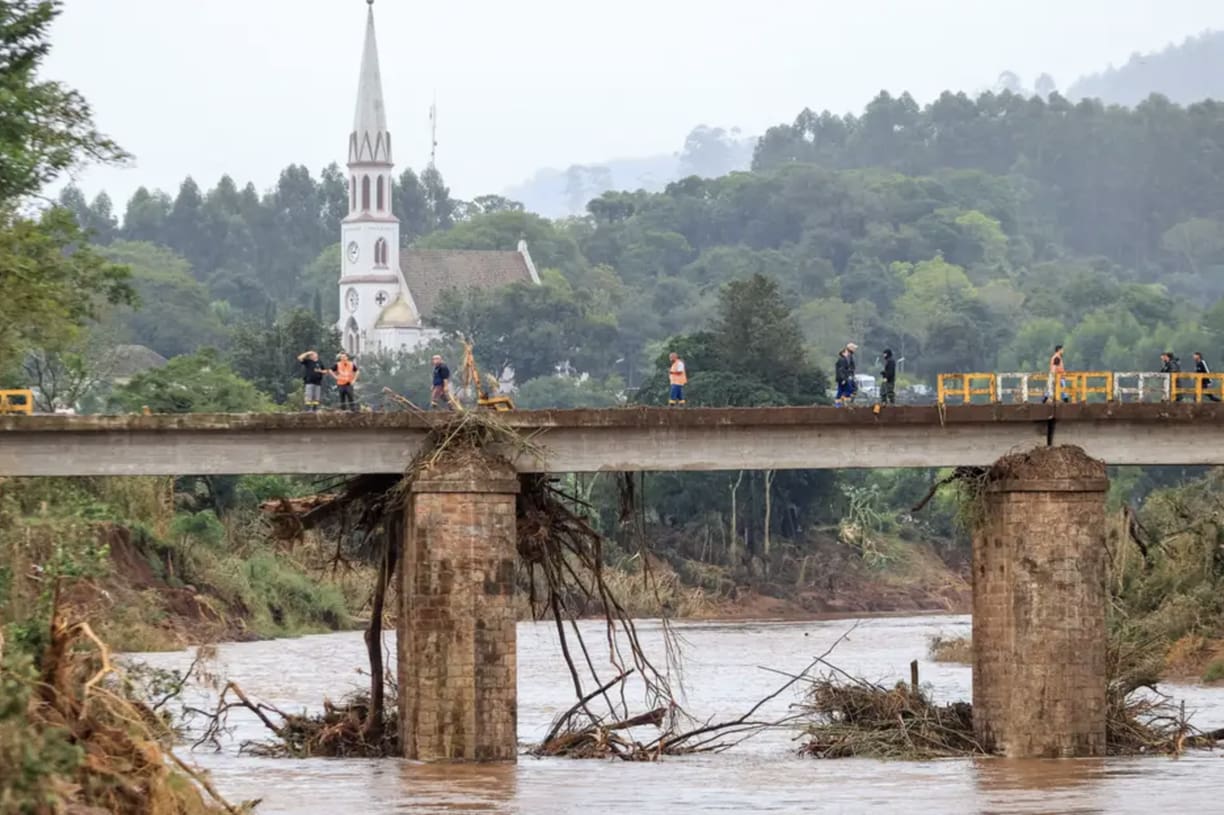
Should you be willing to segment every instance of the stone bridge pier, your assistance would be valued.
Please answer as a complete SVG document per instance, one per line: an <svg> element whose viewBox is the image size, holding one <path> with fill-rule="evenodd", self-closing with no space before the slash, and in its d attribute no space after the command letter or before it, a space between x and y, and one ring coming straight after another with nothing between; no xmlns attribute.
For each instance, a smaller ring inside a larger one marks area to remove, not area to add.
<svg viewBox="0 0 1224 815"><path fill-rule="evenodd" d="M414 478L408 503L402 559L397 654L401 743L405 758L427 761L514 761L517 753L516 621L515 598L517 472L507 463L481 452L466 452L446 456Z"/></svg>
<svg viewBox="0 0 1224 815"><path fill-rule="evenodd" d="M984 746L1009 757L1076 757L1106 754L1106 603L1105 497L1108 486L1105 464L1089 457L1079 447L1046 447L1000 459L989 471L981 494L973 546L973 702L975 731Z"/></svg>

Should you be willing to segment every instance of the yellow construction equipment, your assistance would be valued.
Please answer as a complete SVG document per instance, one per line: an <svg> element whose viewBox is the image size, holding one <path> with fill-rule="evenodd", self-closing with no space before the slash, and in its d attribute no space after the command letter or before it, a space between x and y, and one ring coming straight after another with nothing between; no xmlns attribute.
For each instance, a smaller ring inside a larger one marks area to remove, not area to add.
<svg viewBox="0 0 1224 815"><path fill-rule="evenodd" d="M32 415L34 408L34 396L32 391L28 389L13 389L11 390L0 390L0 414L19 414Z"/></svg>
<svg viewBox="0 0 1224 815"><path fill-rule="evenodd" d="M461 384L464 388L472 386L477 398L478 407L489 409L500 412L514 410L513 400L508 396L502 395L490 396L490 387L494 390L500 389L500 382L492 375L488 375L488 386L481 378L473 353L472 343L464 342L464 355Z"/></svg>

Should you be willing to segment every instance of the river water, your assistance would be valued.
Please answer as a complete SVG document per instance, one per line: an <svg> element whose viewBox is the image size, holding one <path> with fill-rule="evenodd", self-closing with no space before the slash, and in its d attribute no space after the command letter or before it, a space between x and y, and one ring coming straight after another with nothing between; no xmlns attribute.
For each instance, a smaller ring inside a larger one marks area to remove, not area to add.
<svg viewBox="0 0 1224 815"><path fill-rule="evenodd" d="M794 732L770 731L725 753L644 763L523 758L512 766L434 766L395 760L272 760L237 755L237 741L264 735L253 719L235 719L234 739L220 752L198 751L192 755L231 800L264 799L257 812L308 815L459 812L537 814L613 811L633 815L702 812L848 813L1148 813L1159 810L1224 811L1224 754L1199 752L1175 760L1163 757L1067 761L957 760L890 762L856 759L825 762L795 757ZM926 658L927 639L934 634L968 634L970 621L962 615L806 622L684 623L676 626L683 644L686 709L700 718L725 718L742 713L786 681L767 669L797 673L849 631L828 659L849 673L890 683L909 676L909 660L919 658L921 679L941 702L971 698L969 667L931 663ZM356 671L367 663L360 633L345 633L266 642L221 645L214 671L238 682L249 695L291 710L319 707L324 696L337 699L364 680ZM573 692L551 624L519 623L519 738L524 744L541 739L554 716L573 702ZM1164 689L1185 700L1199 726L1224 726L1224 689L1170 686ZM644 621L639 634L657 662L664 662L659 625ZM134 655L158 667L186 667L190 653ZM797 695L789 691L762 712L781 718ZM582 623L588 644L602 641L602 625Z"/></svg>

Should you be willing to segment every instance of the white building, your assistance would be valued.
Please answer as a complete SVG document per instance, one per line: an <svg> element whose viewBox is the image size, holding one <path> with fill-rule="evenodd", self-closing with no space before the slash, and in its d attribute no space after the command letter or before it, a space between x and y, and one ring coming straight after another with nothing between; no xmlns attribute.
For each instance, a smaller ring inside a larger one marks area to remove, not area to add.
<svg viewBox="0 0 1224 815"><path fill-rule="evenodd" d="M391 135L387 126L374 23L373 0L370 0L354 122L348 145L349 213L342 223L339 328L345 349L352 355L399 349L413 350L439 335L424 324L442 291L451 288L492 288L520 281L540 281L524 240L509 251L424 251L400 248L399 222L392 209L394 174Z"/></svg>

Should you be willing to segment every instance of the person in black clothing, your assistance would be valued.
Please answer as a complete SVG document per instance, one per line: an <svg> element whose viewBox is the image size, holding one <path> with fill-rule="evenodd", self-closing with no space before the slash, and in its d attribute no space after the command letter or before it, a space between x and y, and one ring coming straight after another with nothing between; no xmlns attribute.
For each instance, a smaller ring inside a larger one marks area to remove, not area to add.
<svg viewBox="0 0 1224 815"><path fill-rule="evenodd" d="M304 406L306 411L317 412L321 403L324 368L320 363L318 353L312 349L298 356L297 358L302 367L302 374L304 385Z"/></svg>
<svg viewBox="0 0 1224 815"><path fill-rule="evenodd" d="M880 404L895 404L895 394L896 364L891 349L884 349L883 354L883 369L881 373L881 383L879 391Z"/></svg>
<svg viewBox="0 0 1224 815"><path fill-rule="evenodd" d="M1211 372L1201 353L1196 351L1193 355L1195 366L1195 372L1199 374L1209 374ZM1212 387L1212 379L1207 377L1203 377L1201 383L1201 388L1204 398L1210 401L1219 402L1220 398L1213 393L1206 392Z"/></svg>
<svg viewBox="0 0 1224 815"><path fill-rule="evenodd" d="M1172 390L1181 384L1176 374L1181 372L1180 362L1176 356L1170 351L1166 351L1161 354L1162 365L1159 373L1170 375L1170 389ZM1178 393L1175 398L1175 401L1184 401L1184 394Z"/></svg>
<svg viewBox="0 0 1224 815"><path fill-rule="evenodd" d="M840 407L852 400L854 395L854 365L852 353L848 348L844 348L839 354L835 364L835 376L837 387L835 402L835 407Z"/></svg>

